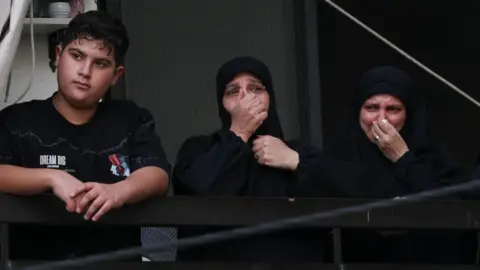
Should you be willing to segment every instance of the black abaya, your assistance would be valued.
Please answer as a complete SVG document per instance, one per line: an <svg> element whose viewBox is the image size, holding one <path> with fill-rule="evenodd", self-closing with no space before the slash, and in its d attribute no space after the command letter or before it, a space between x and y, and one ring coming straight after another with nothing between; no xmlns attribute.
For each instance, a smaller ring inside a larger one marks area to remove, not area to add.
<svg viewBox="0 0 480 270"><path fill-rule="evenodd" d="M391 198L454 184L460 181L460 168L441 150L432 143L428 131L425 106L409 75L393 67L379 67L371 70L364 74L359 84L355 89L351 103L347 129L339 138L339 142L328 148L316 167L320 181L310 178L300 184L301 192L312 197L374 198ZM343 231L345 258L349 262L432 263L461 263L472 262L475 245L475 241L470 234L438 233L433 231L383 234L369 230L352 230ZM370 97L377 94L389 94L402 101L406 110L406 121L400 133L410 150L394 163L387 159L376 144L369 140L359 123L359 115L362 104ZM459 199L454 196L447 199Z"/></svg>
<svg viewBox="0 0 480 270"><path fill-rule="evenodd" d="M277 113L272 80L268 68L262 63L255 59L248 57L234 58L222 66L217 75L217 95L219 114L223 127L209 136L196 136L186 140L179 151L173 175L174 190L177 195L229 196L254 197L281 197L286 198L296 196L297 184L310 176L312 160L318 157L318 152L313 147L303 146L294 142L285 142L288 146L299 153L300 161L296 171L290 171L259 165L254 157L252 150L252 140L258 135L269 135L283 140L283 133ZM208 245L179 252L178 257L180 261L260 261L267 262L290 261L320 261L324 260L323 248L325 244L326 232L322 230L306 229L297 229L271 234L265 234L238 240ZM239 73L249 73L257 77L267 89L270 99L270 104L267 118L247 144L230 129L230 116L224 107L222 102L225 86ZM185 227L179 229L179 238L186 237L227 228Z"/></svg>

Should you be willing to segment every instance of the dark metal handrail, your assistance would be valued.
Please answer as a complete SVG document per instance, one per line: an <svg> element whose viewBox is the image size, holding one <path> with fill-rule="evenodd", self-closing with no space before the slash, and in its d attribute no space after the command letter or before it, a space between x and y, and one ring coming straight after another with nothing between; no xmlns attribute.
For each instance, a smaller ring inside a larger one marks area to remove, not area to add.
<svg viewBox="0 0 480 270"><path fill-rule="evenodd" d="M109 225L154 226L177 226L194 225L237 226L250 225L319 212L327 211L354 205L369 203L372 200L332 199L297 199L292 202L286 198L228 198L184 197L183 196L151 199L135 205L128 205L107 214L96 224ZM319 221L311 225L332 228L420 229L478 230L480 226L480 202L468 201L422 201L386 209L377 209L358 214L351 214ZM48 225L90 225L94 222L84 220L82 215L67 212L63 202L52 195L44 195L24 197L0 194L0 224L26 223ZM221 269L340 269L341 256L335 255L335 264L301 263L293 265L285 264L219 263L147 263L115 262L74 269L159 269ZM373 269L420 269L435 270L452 269L463 270L477 269L478 266L442 265L409 265L393 264L391 265L346 265L350 269L356 270ZM340 254L340 238L334 237L334 254ZM2 251L2 263L7 263L8 252ZM2 236L2 249L8 248L6 238ZM8 262L14 265L29 264L26 262Z"/></svg>
<svg viewBox="0 0 480 270"><path fill-rule="evenodd" d="M372 202L368 200L334 199L296 199L293 203L286 199L258 198L222 198L188 197L169 197L152 199L135 205L128 205L112 211L102 218L98 223L106 225L174 226L181 225L217 225L236 226L249 225L318 212L332 210L348 206ZM350 214L335 218L318 221L314 226L333 227L424 229L457 229L464 230L480 228L480 202L466 201L422 201L387 209L378 209L359 214ZM50 225L77 225L92 224L92 222L83 220L81 215L66 212L63 202L52 195L44 195L29 197L22 197L0 194L0 223L28 223Z"/></svg>
<svg viewBox="0 0 480 270"><path fill-rule="evenodd" d="M69 267L68 270L130 270L182 270L250 270L254 269L269 270L337 270L341 269L358 270L435 270L478 270L477 266L457 265L438 265L384 264L345 264L341 266L337 264L307 263L237 263L233 262L227 263L172 263L152 262L148 263L120 262L110 262L89 266ZM39 263L29 262L12 263L12 269L18 269L18 267L30 265Z"/></svg>

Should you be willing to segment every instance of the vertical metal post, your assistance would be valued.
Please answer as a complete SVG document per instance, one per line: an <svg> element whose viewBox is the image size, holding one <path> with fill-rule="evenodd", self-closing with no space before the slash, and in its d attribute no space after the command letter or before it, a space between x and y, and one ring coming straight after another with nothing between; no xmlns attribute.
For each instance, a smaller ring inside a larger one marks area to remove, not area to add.
<svg viewBox="0 0 480 270"><path fill-rule="evenodd" d="M341 233L341 229L339 228L334 228L333 231L333 252L334 257L333 259L334 263L338 265L343 263L342 252L342 246Z"/></svg>
<svg viewBox="0 0 480 270"><path fill-rule="evenodd" d="M3 222L0 226L0 251L1 269L9 269L10 260L9 259L9 239L8 224L4 223Z"/></svg>

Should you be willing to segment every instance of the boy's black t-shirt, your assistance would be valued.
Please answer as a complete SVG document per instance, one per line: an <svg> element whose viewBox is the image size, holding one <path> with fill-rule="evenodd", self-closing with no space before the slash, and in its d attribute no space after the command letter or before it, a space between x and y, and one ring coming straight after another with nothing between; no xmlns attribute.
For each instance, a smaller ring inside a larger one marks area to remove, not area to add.
<svg viewBox="0 0 480 270"><path fill-rule="evenodd" d="M74 125L67 121L55 108L51 98L44 100L37 100L10 106L0 112L0 163L30 168L47 168L65 170L83 182L115 183L124 179L137 169L148 166L158 166L169 174L170 167L163 150L159 138L156 134L153 117L147 110L138 107L131 101L113 100L100 103L98 110L90 122L83 125ZM59 260L140 245L140 228L87 226L83 227L59 226L52 227L17 224L9 226L10 259L47 260Z"/></svg>

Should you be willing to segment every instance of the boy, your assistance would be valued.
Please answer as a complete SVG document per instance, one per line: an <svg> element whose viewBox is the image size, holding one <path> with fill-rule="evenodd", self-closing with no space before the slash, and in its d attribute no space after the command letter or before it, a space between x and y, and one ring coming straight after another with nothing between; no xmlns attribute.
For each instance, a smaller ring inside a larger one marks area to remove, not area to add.
<svg viewBox="0 0 480 270"><path fill-rule="evenodd" d="M50 191L65 203L68 211L83 215L86 220L96 221L109 211L122 205L134 203L155 195L165 195L168 189L169 180L168 175L170 166L167 161L159 139L155 133L154 119L149 112L136 106L133 102L118 100L99 102L104 96L109 87L115 83L124 72L123 61L129 46L127 32L122 22L102 12L92 11L77 16L68 25L61 43L56 49L56 58L58 90L53 96L45 100L37 100L14 105L0 111L0 192L18 195L33 195ZM140 228L108 228L96 226L80 227L54 227L11 225L10 230L10 258L14 260L59 260L140 245Z"/></svg>

